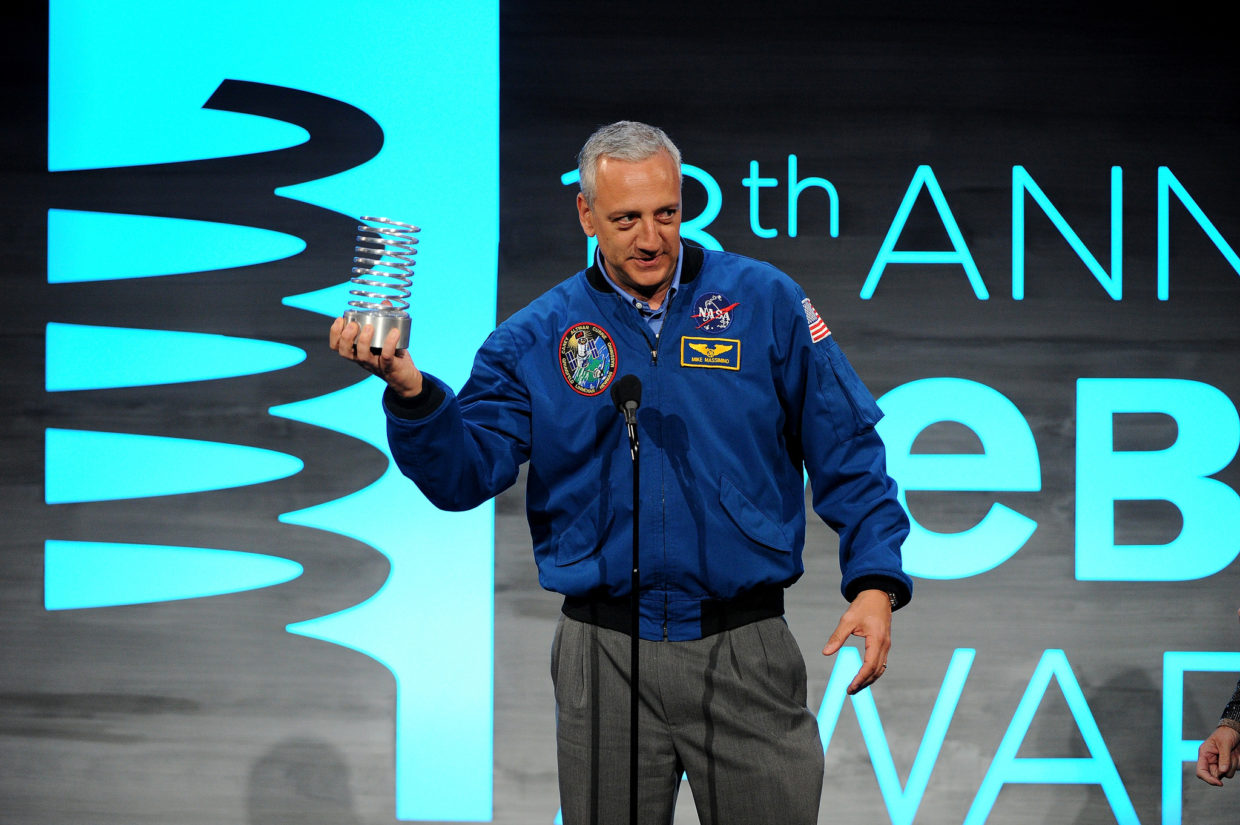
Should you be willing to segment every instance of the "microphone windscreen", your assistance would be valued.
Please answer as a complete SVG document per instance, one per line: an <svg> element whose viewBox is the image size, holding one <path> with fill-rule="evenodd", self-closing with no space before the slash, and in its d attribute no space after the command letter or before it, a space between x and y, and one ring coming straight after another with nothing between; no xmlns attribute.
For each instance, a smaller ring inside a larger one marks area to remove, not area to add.
<svg viewBox="0 0 1240 825"><path fill-rule="evenodd" d="M618 379L611 388L611 395L616 407L622 411L631 404L634 409L640 406L642 387L640 379L631 374L626 374Z"/></svg>

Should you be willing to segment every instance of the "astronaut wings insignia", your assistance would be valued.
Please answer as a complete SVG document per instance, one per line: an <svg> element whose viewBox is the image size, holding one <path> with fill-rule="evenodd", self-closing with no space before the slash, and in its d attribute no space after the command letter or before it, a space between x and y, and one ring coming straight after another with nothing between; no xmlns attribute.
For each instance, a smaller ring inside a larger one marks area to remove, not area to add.
<svg viewBox="0 0 1240 825"><path fill-rule="evenodd" d="M708 358L714 358L735 348L732 344L705 343L693 343L688 343L689 348L700 353Z"/></svg>
<svg viewBox="0 0 1240 825"><path fill-rule="evenodd" d="M722 339L711 337L686 336L681 339L680 355L682 367L700 367L733 370L740 370L740 339Z"/></svg>

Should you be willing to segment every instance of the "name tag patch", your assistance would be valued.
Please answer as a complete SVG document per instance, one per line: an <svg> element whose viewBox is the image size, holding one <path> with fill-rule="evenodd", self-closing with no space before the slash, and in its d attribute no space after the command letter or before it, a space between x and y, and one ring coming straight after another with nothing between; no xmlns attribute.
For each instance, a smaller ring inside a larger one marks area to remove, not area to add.
<svg viewBox="0 0 1240 825"><path fill-rule="evenodd" d="M680 359L681 366L740 370L740 354L741 342L737 339L729 339L685 336L681 338Z"/></svg>

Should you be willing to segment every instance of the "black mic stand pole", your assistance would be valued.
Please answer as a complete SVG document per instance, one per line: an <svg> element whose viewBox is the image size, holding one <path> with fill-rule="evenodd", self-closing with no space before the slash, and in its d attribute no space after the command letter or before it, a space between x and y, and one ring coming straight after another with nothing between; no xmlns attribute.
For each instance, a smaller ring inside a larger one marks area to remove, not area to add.
<svg viewBox="0 0 1240 825"><path fill-rule="evenodd" d="M633 375L624 375L612 387L612 399L625 418L633 467L633 499L630 637L631 649L630 672L630 825L638 825L638 774L639 764L638 749L640 611L639 537L640 479L636 413L640 403L641 381Z"/></svg>
<svg viewBox="0 0 1240 825"><path fill-rule="evenodd" d="M630 825L638 825L638 771L639 767L638 750L639 669L640 617L639 586L639 523L640 491L639 454L636 430L635 409L626 409L625 414L628 427L633 468L633 525L631 587L631 631L630 736Z"/></svg>

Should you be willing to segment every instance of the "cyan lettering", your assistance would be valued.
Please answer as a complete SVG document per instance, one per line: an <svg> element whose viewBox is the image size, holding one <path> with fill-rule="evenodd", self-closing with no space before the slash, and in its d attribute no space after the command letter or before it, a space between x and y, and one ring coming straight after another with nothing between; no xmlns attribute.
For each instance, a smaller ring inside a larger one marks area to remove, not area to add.
<svg viewBox="0 0 1240 825"><path fill-rule="evenodd" d="M980 300L987 300L989 295L957 223L930 166L925 165L918 167L863 285L860 296L864 300L871 299L888 264L954 264L963 268L976 297ZM927 189L953 246L952 251L920 251L896 250L895 246L907 220L919 192L922 187Z"/></svg>
<svg viewBox="0 0 1240 825"><path fill-rule="evenodd" d="M1024 298L1025 219L1024 206L1026 192L1032 197L1113 300L1122 300L1122 167L1116 166L1111 168L1111 196L1110 211L1111 233L1111 273L1105 270L1037 184L1022 166L1014 166L1012 173L1012 296L1016 301Z"/></svg>
<svg viewBox="0 0 1240 825"><path fill-rule="evenodd" d="M690 164L682 164L682 172L684 176L698 181L703 187L707 196L707 202L700 214L690 219L682 220L681 235L708 249L722 251L723 247L719 241L705 230L720 213L722 204L722 194L719 184L707 171Z"/></svg>
<svg viewBox="0 0 1240 825"><path fill-rule="evenodd" d="M798 202L801 194L806 188L819 187L826 191L829 199L829 228L830 236L836 239L839 235L839 208L838 195L834 186L828 180L818 177L809 177L797 180L797 156L791 153L788 157L788 234L791 239L798 236Z"/></svg>
<svg viewBox="0 0 1240 825"><path fill-rule="evenodd" d="M757 160L750 160L750 175L742 180L742 185L750 190L749 199L749 217L751 229L756 236L764 238L774 238L779 234L775 228L768 229L761 226L759 220L759 189L766 187L773 187L778 185L778 179L760 177L759 170L759 164Z"/></svg>
<svg viewBox="0 0 1240 825"><path fill-rule="evenodd" d="M871 691L864 690L851 697L852 702L883 798L893 825L912 825L955 712L976 653L974 649L956 649L951 658L905 786L901 787L890 748ZM855 647L843 647L838 653L818 715L819 728L825 754L828 748L844 704L848 686L861 667L861 656Z"/></svg>
<svg viewBox="0 0 1240 825"><path fill-rule="evenodd" d="M1096 784L1101 786L1119 825L1140 825L1137 815L1065 654L1063 650L1049 649L1042 656L966 817L962 825L984 825L1005 783L1053 784ZM1018 758L1017 755L1052 677L1056 678L1090 756L1083 758Z"/></svg>
<svg viewBox="0 0 1240 825"><path fill-rule="evenodd" d="M1184 187L1168 167L1159 167L1157 178L1157 297L1163 301L1169 299L1169 268L1170 264L1169 215L1169 196L1173 190L1177 198L1232 267L1240 274L1240 258Z"/></svg>
<svg viewBox="0 0 1240 825"><path fill-rule="evenodd" d="M1076 579L1098 581L1177 581L1204 578L1225 569L1240 552L1233 538L1240 523L1240 496L1225 483L1208 477L1230 464L1240 446L1240 417L1228 396L1209 384L1179 379L1079 379L1077 383L1076 536ZM1156 545L1115 545L1114 502L1118 500L1164 500L1179 508L1184 523L1180 533L1172 542ZM1115 451L1113 447L1113 415L1125 413L1160 413L1175 419L1179 431L1175 443L1165 449L1145 451Z"/></svg>
<svg viewBox="0 0 1240 825"><path fill-rule="evenodd" d="M940 377L909 382L890 391L878 401L885 414L877 428L887 448L889 472L899 485L899 500L908 512L906 496L909 490L974 491L1037 491L1042 487L1037 447L1029 426L1015 405L999 392L983 384L962 379ZM960 533L942 534L923 528L910 513L911 532L902 549L905 570L912 575L925 578L946 579L971 577L1002 564L1024 545L1037 527L1036 522L997 502L976 526ZM974 431L982 443L984 453L963 455L912 454L913 442L925 428L939 421L955 421Z"/></svg>

